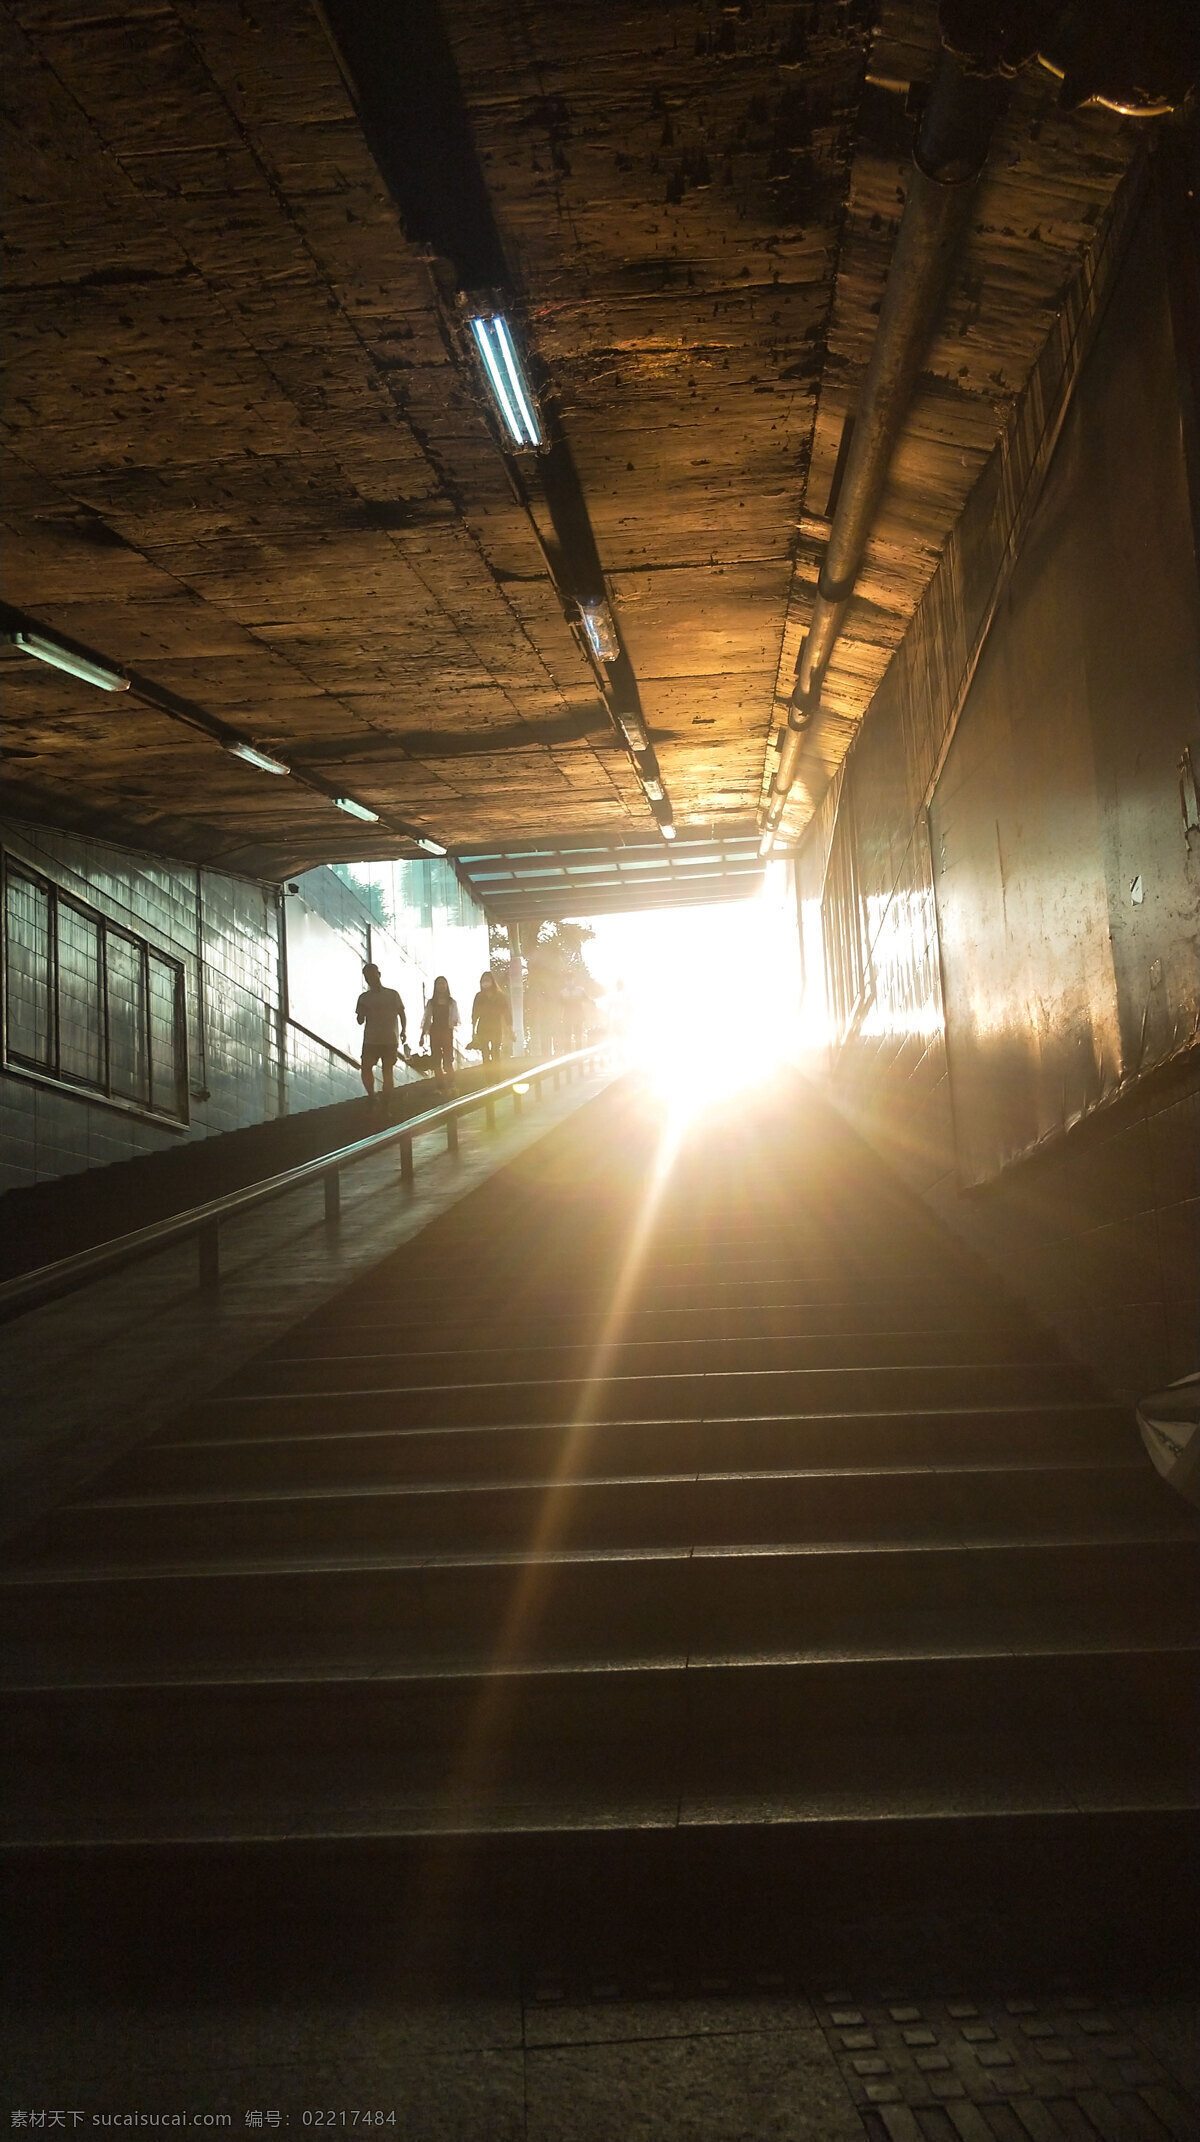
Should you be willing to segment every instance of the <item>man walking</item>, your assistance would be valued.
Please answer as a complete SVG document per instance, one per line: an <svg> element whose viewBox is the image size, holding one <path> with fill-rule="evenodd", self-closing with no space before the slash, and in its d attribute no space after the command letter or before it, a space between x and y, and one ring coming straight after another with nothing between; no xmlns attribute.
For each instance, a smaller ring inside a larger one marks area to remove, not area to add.
<svg viewBox="0 0 1200 2142"><path fill-rule="evenodd" d="M362 1083L368 1097L374 1094L374 1064L380 1061L382 1089L385 1094L394 1091L394 1068L402 1041L407 1041L405 1008L398 992L382 986L379 967L373 963L364 963L363 972L366 987L358 999L356 1011L357 1022L364 1028L361 1068Z"/></svg>

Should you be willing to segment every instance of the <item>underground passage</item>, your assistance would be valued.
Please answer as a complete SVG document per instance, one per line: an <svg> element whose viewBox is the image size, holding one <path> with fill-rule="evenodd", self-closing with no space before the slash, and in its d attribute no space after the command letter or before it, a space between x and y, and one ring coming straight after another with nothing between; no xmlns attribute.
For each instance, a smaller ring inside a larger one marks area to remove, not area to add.
<svg viewBox="0 0 1200 2142"><path fill-rule="evenodd" d="M3 995L0 1146L2 2051L13 2126L365 2127L421 2139L1014 2142L1200 2134L1196 2022L1200 1680L1200 17L1176 0L739 0L154 0L106 8L5 0Z"/></svg>

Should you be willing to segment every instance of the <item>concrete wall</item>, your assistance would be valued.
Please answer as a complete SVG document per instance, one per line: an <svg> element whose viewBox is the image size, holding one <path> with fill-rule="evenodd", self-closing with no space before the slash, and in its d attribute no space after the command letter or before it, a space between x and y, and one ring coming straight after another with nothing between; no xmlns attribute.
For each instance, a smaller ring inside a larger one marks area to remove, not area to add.
<svg viewBox="0 0 1200 2142"><path fill-rule="evenodd" d="M955 1228L1117 1389L1134 1393L1196 1367L1199 1356L1197 1024L1200 1013L1200 831L1188 825L1187 764L1200 762L1200 599L1194 539L1194 474L1185 451L1193 417L1167 205L1157 184L1133 182L1082 274L1014 422L977 490L836 783L824 800L796 865L812 1024L826 1044L834 1095Z"/></svg>

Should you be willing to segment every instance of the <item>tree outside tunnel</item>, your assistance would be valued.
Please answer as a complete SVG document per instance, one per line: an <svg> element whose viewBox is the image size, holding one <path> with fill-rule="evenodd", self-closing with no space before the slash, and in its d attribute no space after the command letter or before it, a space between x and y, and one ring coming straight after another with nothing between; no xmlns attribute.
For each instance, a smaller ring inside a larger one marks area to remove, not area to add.
<svg viewBox="0 0 1200 2142"><path fill-rule="evenodd" d="M597 1007L604 990L588 968L583 948L595 939L595 930L587 922L533 919L521 924L522 1003L513 1007L515 1025L521 1015L535 1058L560 1054L583 1045L598 1023ZM495 924L490 931L491 967L512 1002L512 952L509 929Z"/></svg>

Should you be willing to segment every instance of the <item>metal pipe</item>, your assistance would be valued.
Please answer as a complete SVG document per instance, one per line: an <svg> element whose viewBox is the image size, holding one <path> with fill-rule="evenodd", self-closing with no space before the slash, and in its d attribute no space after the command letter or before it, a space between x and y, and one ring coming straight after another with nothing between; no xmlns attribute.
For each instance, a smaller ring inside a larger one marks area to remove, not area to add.
<svg viewBox="0 0 1200 2142"><path fill-rule="evenodd" d="M808 633L802 646L766 822L770 833L777 827L805 745L814 730L827 668L844 623L918 371L932 333L987 154L1005 86L995 77L970 71L956 55L944 49L915 145L913 169L829 538Z"/></svg>

